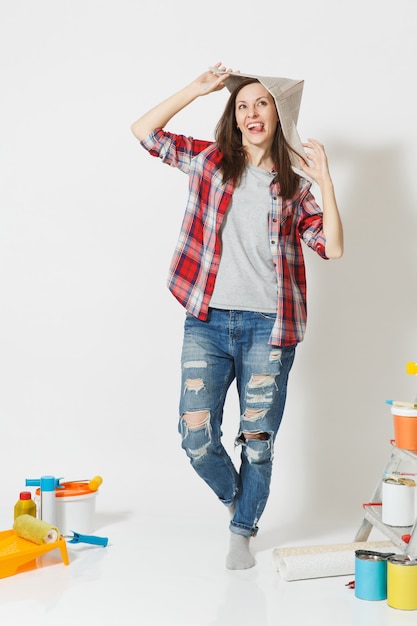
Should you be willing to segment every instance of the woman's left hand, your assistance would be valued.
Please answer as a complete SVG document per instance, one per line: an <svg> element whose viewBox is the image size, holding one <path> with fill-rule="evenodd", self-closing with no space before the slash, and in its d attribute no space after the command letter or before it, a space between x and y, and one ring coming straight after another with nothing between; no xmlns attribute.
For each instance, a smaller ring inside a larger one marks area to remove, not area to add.
<svg viewBox="0 0 417 626"><path fill-rule="evenodd" d="M338 209L334 191L333 183L330 175L326 153L324 147L316 140L312 139L308 139L307 143L303 143L303 147L307 149L306 153L308 160L308 164L300 158L300 167L304 173L312 179L319 185L322 198L323 220L323 228L326 241L325 249L327 257L336 259L341 257L343 253L343 228Z"/></svg>
<svg viewBox="0 0 417 626"><path fill-rule="evenodd" d="M330 178L327 156L323 145L314 139L308 139L307 143L303 143L303 147L306 148L306 152L308 159L307 163L300 158L300 167L305 174L316 182L320 186Z"/></svg>

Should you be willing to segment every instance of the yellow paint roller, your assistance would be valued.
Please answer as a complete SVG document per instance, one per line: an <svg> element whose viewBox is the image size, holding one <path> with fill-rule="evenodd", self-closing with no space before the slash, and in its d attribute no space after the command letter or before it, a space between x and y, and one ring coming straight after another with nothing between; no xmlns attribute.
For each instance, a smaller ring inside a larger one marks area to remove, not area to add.
<svg viewBox="0 0 417 626"><path fill-rule="evenodd" d="M60 537L60 533L57 527L50 524L44 521L27 514L19 515L14 522L13 529L17 536L39 545L53 543L57 542Z"/></svg>

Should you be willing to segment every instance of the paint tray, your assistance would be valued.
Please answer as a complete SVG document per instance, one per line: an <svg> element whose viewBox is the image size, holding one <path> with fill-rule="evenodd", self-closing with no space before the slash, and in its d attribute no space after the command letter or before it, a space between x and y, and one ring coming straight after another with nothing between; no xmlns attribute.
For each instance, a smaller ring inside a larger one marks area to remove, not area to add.
<svg viewBox="0 0 417 626"><path fill-rule="evenodd" d="M37 567L36 559L41 556L49 552L58 548L65 566L69 564L66 542L64 538L60 537L57 542L39 545L33 542L20 537L12 530L0 531L0 579L14 574L33 569Z"/></svg>

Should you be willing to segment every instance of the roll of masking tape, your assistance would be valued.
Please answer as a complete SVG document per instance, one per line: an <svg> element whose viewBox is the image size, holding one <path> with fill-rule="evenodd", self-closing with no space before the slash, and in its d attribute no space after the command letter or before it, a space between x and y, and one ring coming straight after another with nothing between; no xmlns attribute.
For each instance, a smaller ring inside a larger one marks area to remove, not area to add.
<svg viewBox="0 0 417 626"><path fill-rule="evenodd" d="M18 536L39 545L53 543L57 541L61 537L58 528L42 520L37 519L30 515L25 514L17 517L14 522L13 529Z"/></svg>

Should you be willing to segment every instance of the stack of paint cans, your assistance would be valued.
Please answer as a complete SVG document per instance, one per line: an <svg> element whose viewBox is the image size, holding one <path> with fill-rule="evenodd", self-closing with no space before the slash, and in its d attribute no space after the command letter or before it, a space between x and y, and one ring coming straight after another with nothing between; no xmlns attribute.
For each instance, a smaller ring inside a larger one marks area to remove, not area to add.
<svg viewBox="0 0 417 626"><path fill-rule="evenodd" d="M362 550L356 550L355 555L355 595L358 599L373 601L387 600L387 605L395 609L412 610L417 610L417 560L411 560L406 556L393 553L384 553Z"/></svg>

